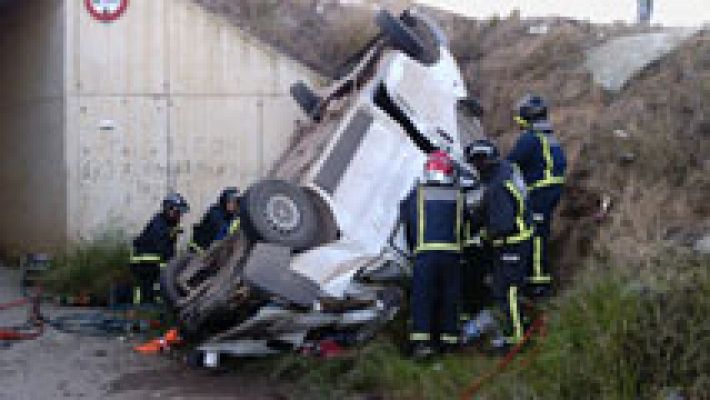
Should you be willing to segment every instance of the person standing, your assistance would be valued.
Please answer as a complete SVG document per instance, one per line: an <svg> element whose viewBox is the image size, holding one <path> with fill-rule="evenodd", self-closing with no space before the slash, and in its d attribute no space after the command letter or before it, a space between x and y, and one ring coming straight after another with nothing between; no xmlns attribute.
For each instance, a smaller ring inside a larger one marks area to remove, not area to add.
<svg viewBox="0 0 710 400"><path fill-rule="evenodd" d="M530 93L520 100L515 110L516 114L514 118L522 132L506 159L520 168L529 192L529 203L533 216L535 231L531 268L528 278L534 296L546 296L551 293L552 277L549 262L549 244L553 214L560 200L562 194L567 163L565 153L554 133L548 118L548 104L542 97Z"/></svg>
<svg viewBox="0 0 710 400"><path fill-rule="evenodd" d="M411 292L411 306L412 328L410 336L413 357L420 359L429 357L438 351L449 351L458 345L458 307L461 287L460 276L460 261L462 242L463 195L454 182L454 166L449 156L444 151L435 151L429 155L424 167L424 178L410 193L401 205L401 211L405 224L408 242L415 256Z"/></svg>
<svg viewBox="0 0 710 400"><path fill-rule="evenodd" d="M137 283L134 289L133 304L148 304L155 303L160 271L175 255L177 238L182 231L179 225L182 216L189 211L189 206L182 195L178 193L170 193L163 199L161 211L155 214L140 234L134 239L130 264L131 271Z"/></svg>
<svg viewBox="0 0 710 400"><path fill-rule="evenodd" d="M240 227L239 209L240 199L240 192L238 188L234 187L227 187L222 191L216 204L211 205L200 222L193 227L193 235L192 240L189 244L190 250L200 253L208 249L213 242L220 240L238 231Z"/></svg>
<svg viewBox="0 0 710 400"><path fill-rule="evenodd" d="M530 213L527 207L526 190L525 183L514 165L505 160L501 160L496 146L486 138L475 141L465 149L466 160L478 170L481 181L486 187L480 206L470 220L475 229L485 229L486 245L490 246L492 278L491 295L500 316L500 334L492 343L497 347L503 347L519 343L523 337L523 313L520 300L522 290L525 286L525 276L529 262L530 244L532 233Z"/></svg>

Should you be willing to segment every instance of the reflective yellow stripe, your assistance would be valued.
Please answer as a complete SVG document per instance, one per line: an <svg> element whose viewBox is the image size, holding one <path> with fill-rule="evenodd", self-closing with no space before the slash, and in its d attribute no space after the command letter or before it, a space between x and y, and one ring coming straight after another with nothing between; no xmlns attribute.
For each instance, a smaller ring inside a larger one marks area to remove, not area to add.
<svg viewBox="0 0 710 400"><path fill-rule="evenodd" d="M159 265L159 269L160 267L161 269L167 267L168 264L166 263L160 263Z"/></svg>
<svg viewBox="0 0 710 400"><path fill-rule="evenodd" d="M432 243L428 243L418 246L415 252L430 251L460 251L462 246L455 244L430 242Z"/></svg>
<svg viewBox="0 0 710 400"><path fill-rule="evenodd" d="M419 250L420 246L424 243L425 221L424 214L424 198L423 198L421 186L417 186L417 216L418 220L417 241L417 249L415 252Z"/></svg>
<svg viewBox="0 0 710 400"><path fill-rule="evenodd" d="M430 334L428 333L415 332L410 334L410 340L413 341L429 341L430 339Z"/></svg>
<svg viewBox="0 0 710 400"><path fill-rule="evenodd" d="M528 187L529 190L532 190L555 185L560 185L565 183L564 177L551 176L551 177L540 180L529 186Z"/></svg>
<svg viewBox="0 0 710 400"><path fill-rule="evenodd" d="M456 242L459 251L461 250L463 241L462 240L462 224L464 201L465 201L463 193L458 192L456 202L456 217L455 234Z"/></svg>
<svg viewBox="0 0 710 400"><path fill-rule="evenodd" d="M133 263L157 263L161 262L162 258L158 255L152 254L142 254L144 255L133 256L130 258L130 262Z"/></svg>
<svg viewBox="0 0 710 400"><path fill-rule="evenodd" d="M529 282L542 284L551 282L551 277L543 275L542 268L542 238L539 236L535 236L533 240L533 276L529 278Z"/></svg>
<svg viewBox="0 0 710 400"><path fill-rule="evenodd" d="M230 235L235 233L239 230L240 226L240 219L238 218L234 220L230 225L228 232Z"/></svg>
<svg viewBox="0 0 710 400"><path fill-rule="evenodd" d="M519 312L518 303L517 292L518 288L515 286L511 286L509 289L509 305L512 323L513 325L513 338L514 343L518 343L522 340L523 336L523 329Z"/></svg>
<svg viewBox="0 0 710 400"><path fill-rule="evenodd" d="M448 344L457 344L459 340L460 339L456 336L447 334L442 334L440 338L443 343Z"/></svg>
<svg viewBox="0 0 710 400"><path fill-rule="evenodd" d="M462 193L457 193L456 204L456 221L454 234L456 242L452 243L425 242L425 208L423 191L421 185L417 189L418 230L417 235L417 246L414 253L425 251L451 251L460 252L462 248L462 231L463 201L463 197Z"/></svg>
<svg viewBox="0 0 710 400"><path fill-rule="evenodd" d="M466 220L464 224L463 239L464 239L463 243L465 247L481 246L482 242L482 236L483 229L479 234L474 236L473 232L471 231L472 225L470 221Z"/></svg>
<svg viewBox="0 0 710 400"><path fill-rule="evenodd" d="M133 298L133 304L138 305L141 303L141 292L140 287L134 287Z"/></svg>
<svg viewBox="0 0 710 400"><path fill-rule="evenodd" d="M514 184L510 181L506 181L505 184L506 187L516 200L518 207L516 215L516 223L518 230L518 234L501 239L496 240L492 243L497 246L505 244L516 244L529 239L532 235L533 231L531 227L527 227L523 218L525 211L525 204L523 196Z"/></svg>
<svg viewBox="0 0 710 400"><path fill-rule="evenodd" d="M536 135L541 143L543 154L545 161L545 169L543 173L543 178L530 185L529 188L531 190L543 187L550 186L557 184L564 184L564 177L553 176L553 172L554 164L548 139L547 138L544 133L536 132Z"/></svg>
<svg viewBox="0 0 710 400"><path fill-rule="evenodd" d="M529 127L529 122L521 117L517 115L513 117L514 120L521 128L525 129Z"/></svg>
<svg viewBox="0 0 710 400"><path fill-rule="evenodd" d="M534 273L533 278L542 276L541 256L541 239L539 236L535 236L533 243L533 267Z"/></svg>
<svg viewBox="0 0 710 400"><path fill-rule="evenodd" d="M464 241L467 241L471 239L472 238L471 225L470 221L468 220L467 219L464 223L464 231L463 233Z"/></svg>

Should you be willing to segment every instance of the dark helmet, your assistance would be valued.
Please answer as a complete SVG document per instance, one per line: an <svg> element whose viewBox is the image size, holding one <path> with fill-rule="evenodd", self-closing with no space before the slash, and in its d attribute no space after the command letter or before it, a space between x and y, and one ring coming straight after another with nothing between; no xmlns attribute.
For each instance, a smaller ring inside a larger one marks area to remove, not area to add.
<svg viewBox="0 0 710 400"><path fill-rule="evenodd" d="M491 141L487 139L477 139L465 148L465 156L467 162L472 163L476 160L494 161L499 159L499 152L495 144Z"/></svg>
<svg viewBox="0 0 710 400"><path fill-rule="evenodd" d="M538 95L532 94L527 94L520 99L517 105L515 112L517 113L516 117L516 121L520 123L521 125L538 121L545 120L548 118L548 106L544 98Z"/></svg>
<svg viewBox="0 0 710 400"><path fill-rule="evenodd" d="M237 187L226 187L221 193L219 199L219 203L224 207L229 201L234 200L239 201L241 193Z"/></svg>
<svg viewBox="0 0 710 400"><path fill-rule="evenodd" d="M187 213L190 209L189 205L183 196L179 193L175 192L170 192L163 200L162 205L163 211L167 211L171 209L175 209L181 213Z"/></svg>

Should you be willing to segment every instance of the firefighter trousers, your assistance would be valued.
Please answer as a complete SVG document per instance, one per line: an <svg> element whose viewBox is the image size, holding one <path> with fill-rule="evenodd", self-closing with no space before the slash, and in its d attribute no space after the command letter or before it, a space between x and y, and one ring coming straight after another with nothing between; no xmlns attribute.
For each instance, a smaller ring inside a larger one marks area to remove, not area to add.
<svg viewBox="0 0 710 400"><path fill-rule="evenodd" d="M156 263L130 263L130 269L134 277L135 283L133 295L133 302L135 305L146 304L152 304L156 303L159 291L157 287L158 285L160 274L160 266Z"/></svg>
<svg viewBox="0 0 710 400"><path fill-rule="evenodd" d="M411 301L412 333L410 337L411 341L427 341L435 344L454 345L458 342L459 301L461 288L461 276L460 254L455 252L439 251L420 252L415 259L413 274Z"/></svg>
<svg viewBox="0 0 710 400"><path fill-rule="evenodd" d="M525 287L526 281L525 277L528 269L530 249L531 244L529 240L516 244L509 244L493 247L492 252L492 284L491 293L494 303L500 311L503 334L509 338L511 343L517 343L522 339L524 331L523 325L524 319L520 298Z"/></svg>
<svg viewBox="0 0 710 400"><path fill-rule="evenodd" d="M548 249L553 215L555 209L559 202L562 192L562 185L553 185L532 190L529 195L529 200L530 208L533 214L534 230L530 268L528 272L528 280L532 285L545 287L549 287L552 283L552 279L548 257Z"/></svg>

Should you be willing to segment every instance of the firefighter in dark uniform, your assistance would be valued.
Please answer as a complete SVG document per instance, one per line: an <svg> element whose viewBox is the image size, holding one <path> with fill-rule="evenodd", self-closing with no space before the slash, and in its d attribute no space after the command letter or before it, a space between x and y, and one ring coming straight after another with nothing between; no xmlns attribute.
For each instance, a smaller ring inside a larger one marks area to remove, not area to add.
<svg viewBox="0 0 710 400"><path fill-rule="evenodd" d="M565 154L548 120L548 107L544 99L536 95L527 95L520 100L517 107L515 119L521 128L522 133L507 159L518 166L522 173L528 189L529 203L535 227L531 268L528 277L532 294L536 296L545 296L551 293L552 278L548 258L548 248L553 214L562 194L566 164Z"/></svg>
<svg viewBox="0 0 710 400"><path fill-rule="evenodd" d="M130 268L137 284L134 289L133 304L155 304L158 281L161 268L174 257L177 238L182 231L179 225L182 215L189 211L189 207L183 196L178 193L169 193L163 201L161 211L154 216L140 234L133 242Z"/></svg>
<svg viewBox="0 0 710 400"><path fill-rule="evenodd" d="M460 185L464 193L465 203L465 212L463 238L462 267L462 295L460 320L465 323L473 318L478 312L482 310L490 296L488 289L485 283L485 277L490 271L489 253L484 245L485 232L480 223L473 223L474 214L470 212L480 205L484 186L466 171L459 171L459 177Z"/></svg>
<svg viewBox="0 0 710 400"><path fill-rule="evenodd" d="M530 213L526 204L526 188L522 177L513 164L499 158L497 147L490 140L483 139L475 141L466 148L466 159L479 171L481 181L486 187L480 206L471 220L472 225L485 231L485 245L490 247L492 278L491 296L500 313L502 335L493 340L495 346L505 346L519 343L523 336L523 318L520 300L521 290L525 285L525 279L529 260L532 232Z"/></svg>
<svg viewBox="0 0 710 400"><path fill-rule="evenodd" d="M462 245L462 227L463 197L461 192L454 183L454 172L453 163L447 154L441 151L435 151L429 156L424 169L424 181L418 184L402 203L401 211L406 227L408 242L415 256L412 283L411 305L412 329L410 336L413 357L426 358L438 351L447 351L456 347L458 343L458 306L460 294L460 256Z"/></svg>
<svg viewBox="0 0 710 400"><path fill-rule="evenodd" d="M193 227L193 235L192 240L189 244L190 250L197 253L201 253L208 249L213 242L221 240L239 230L240 226L239 211L240 191L234 187L228 187L222 191L217 203L212 205L208 210L200 222Z"/></svg>

